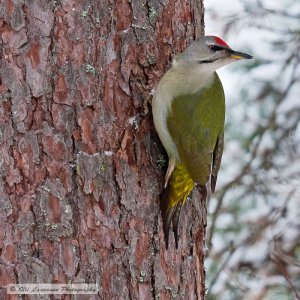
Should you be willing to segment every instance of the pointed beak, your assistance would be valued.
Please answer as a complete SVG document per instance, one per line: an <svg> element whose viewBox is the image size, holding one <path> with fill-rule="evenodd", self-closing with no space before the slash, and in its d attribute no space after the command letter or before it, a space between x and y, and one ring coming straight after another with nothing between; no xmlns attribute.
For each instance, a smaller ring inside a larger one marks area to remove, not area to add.
<svg viewBox="0 0 300 300"><path fill-rule="evenodd" d="M250 55L242 52L235 51L231 49L229 51L230 57L237 60L242 59L251 59L254 57Z"/></svg>

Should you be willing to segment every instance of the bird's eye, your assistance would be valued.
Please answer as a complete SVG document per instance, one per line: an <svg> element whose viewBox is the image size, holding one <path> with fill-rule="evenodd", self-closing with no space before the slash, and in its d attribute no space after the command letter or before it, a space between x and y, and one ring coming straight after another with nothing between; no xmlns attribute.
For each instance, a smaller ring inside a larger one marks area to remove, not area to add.
<svg viewBox="0 0 300 300"><path fill-rule="evenodd" d="M223 50L223 48L219 46L213 45L209 46L209 47L212 52L215 52Z"/></svg>

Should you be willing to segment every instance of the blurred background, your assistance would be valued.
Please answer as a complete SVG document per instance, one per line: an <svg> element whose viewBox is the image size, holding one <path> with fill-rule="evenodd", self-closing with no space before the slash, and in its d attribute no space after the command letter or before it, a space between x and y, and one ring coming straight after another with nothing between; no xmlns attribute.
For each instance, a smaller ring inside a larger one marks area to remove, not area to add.
<svg viewBox="0 0 300 300"><path fill-rule="evenodd" d="M217 193L209 201L208 206L209 210L207 240L208 254L206 259L208 299L236 300L281 299L300 299L300 106L300 1L289 0L273 1L205 0L206 14L206 35L217 35L224 39L233 49L254 55L254 60L237 62L218 71L224 86L227 105L224 155L217 185Z"/></svg>

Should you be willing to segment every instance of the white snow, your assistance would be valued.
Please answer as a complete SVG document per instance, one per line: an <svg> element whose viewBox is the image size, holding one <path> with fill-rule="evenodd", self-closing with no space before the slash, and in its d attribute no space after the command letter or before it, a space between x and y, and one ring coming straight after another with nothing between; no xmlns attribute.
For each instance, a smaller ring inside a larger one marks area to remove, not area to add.
<svg viewBox="0 0 300 300"><path fill-rule="evenodd" d="M287 59L292 55L300 52L299 42L292 33L300 30L299 18L284 16L289 14L300 17L300 1L287 0L277 1L270 0L250 1L229 0L231 1L205 0L206 16L206 35L215 35L221 37L235 50L246 52L254 56L254 61L241 61L218 70L225 91L227 108L226 116L225 145L221 168L218 176L217 193L240 174L240 178L224 196L221 211L216 220L216 226L212 240L212 247L209 252L210 257L207 261L208 286L229 254L230 249L235 248L228 262L223 268L210 292L216 299L254 299L263 289L267 289L269 295L276 295L275 288L285 287L279 299L288 299L289 285L272 259L272 255L283 251L291 261L297 261L293 254L298 244L298 264L299 262L300 213L300 64ZM245 174L241 174L242 167L249 161L259 134L258 126L267 126L267 130L263 133L255 157ZM288 264L289 277L299 290L300 269ZM208 232L211 225L210 219L216 208L220 194L216 193L209 203ZM269 9L284 12L279 14L257 10L256 6L259 2ZM271 89L277 89L275 93L261 92L267 87L266 83L270 84ZM293 75L298 81L285 93ZM246 66L254 62L258 66L246 70ZM226 26L231 20L234 24L225 32ZM274 42L280 42L283 46L274 46ZM264 300L273 299L266 296ZM274 120L270 119L274 113ZM252 266L241 268L244 265Z"/></svg>

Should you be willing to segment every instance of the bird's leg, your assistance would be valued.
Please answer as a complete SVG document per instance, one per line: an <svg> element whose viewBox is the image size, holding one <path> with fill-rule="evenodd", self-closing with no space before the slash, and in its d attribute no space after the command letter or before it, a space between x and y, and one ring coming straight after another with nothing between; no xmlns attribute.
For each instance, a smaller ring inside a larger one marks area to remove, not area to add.
<svg viewBox="0 0 300 300"><path fill-rule="evenodd" d="M165 176L165 183L164 187L166 188L168 184L170 178L175 167L175 161L173 160L169 160L168 168Z"/></svg>
<svg viewBox="0 0 300 300"><path fill-rule="evenodd" d="M197 189L199 192L201 196L201 201L205 201L207 197L207 190L206 185L197 184Z"/></svg>

